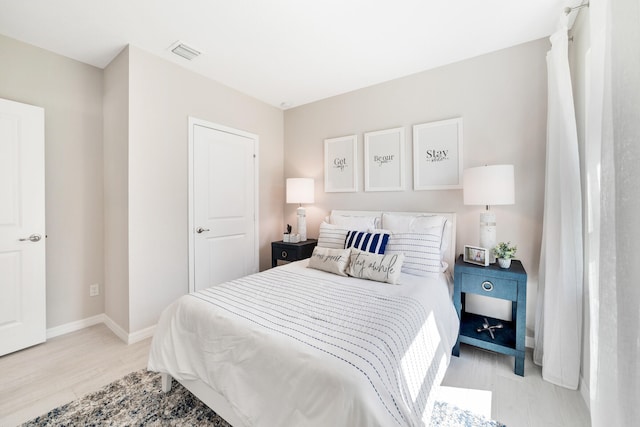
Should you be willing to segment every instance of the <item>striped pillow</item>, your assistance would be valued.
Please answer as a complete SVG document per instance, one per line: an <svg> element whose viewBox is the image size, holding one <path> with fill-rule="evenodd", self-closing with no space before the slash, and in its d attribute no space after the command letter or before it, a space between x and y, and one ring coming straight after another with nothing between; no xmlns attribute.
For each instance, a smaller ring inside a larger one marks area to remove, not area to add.
<svg viewBox="0 0 640 427"><path fill-rule="evenodd" d="M385 253L390 254L402 253L405 256L401 272L419 276L424 276L430 273L439 273L443 271L443 267L440 256L441 236L441 231L439 228L433 232L421 233L406 232L408 233L394 233L389 240Z"/></svg>
<svg viewBox="0 0 640 427"><path fill-rule="evenodd" d="M344 249L353 247L367 252L378 254L384 254L390 235L386 233L376 232L372 233L361 231L349 231L345 239Z"/></svg>
<svg viewBox="0 0 640 427"><path fill-rule="evenodd" d="M325 222L322 222L319 229L319 233L318 242L317 246L326 248L335 249L345 249L345 242L348 230Z"/></svg>

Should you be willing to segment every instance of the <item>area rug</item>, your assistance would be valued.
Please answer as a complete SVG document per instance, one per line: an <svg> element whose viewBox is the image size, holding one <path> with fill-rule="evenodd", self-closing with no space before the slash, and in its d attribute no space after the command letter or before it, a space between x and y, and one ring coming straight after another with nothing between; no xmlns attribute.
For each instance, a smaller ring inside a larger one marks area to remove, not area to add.
<svg viewBox="0 0 640 427"><path fill-rule="evenodd" d="M228 423L174 380L171 392L162 393L160 374L143 370L130 374L96 392L57 408L24 424L23 427L66 426L207 426L232 427ZM437 402L434 409L432 425L443 427L505 427L501 423L483 418L444 402Z"/></svg>

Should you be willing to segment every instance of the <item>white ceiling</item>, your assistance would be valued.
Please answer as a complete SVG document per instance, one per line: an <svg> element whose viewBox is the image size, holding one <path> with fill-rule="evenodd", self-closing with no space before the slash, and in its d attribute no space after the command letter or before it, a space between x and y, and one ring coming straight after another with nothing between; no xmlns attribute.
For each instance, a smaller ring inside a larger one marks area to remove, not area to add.
<svg viewBox="0 0 640 427"><path fill-rule="evenodd" d="M272 105L286 108L300 105L511 46L548 36L555 30L567 0L224 0L0 0L0 33L103 69L125 45L131 44L176 63ZM190 62L171 53L168 49L178 39L204 53Z"/></svg>

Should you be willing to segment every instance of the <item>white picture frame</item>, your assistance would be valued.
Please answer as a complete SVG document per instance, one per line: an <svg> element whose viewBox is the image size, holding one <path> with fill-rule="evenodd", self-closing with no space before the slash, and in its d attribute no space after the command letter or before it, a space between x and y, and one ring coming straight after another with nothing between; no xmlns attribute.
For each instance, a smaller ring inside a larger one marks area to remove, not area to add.
<svg viewBox="0 0 640 427"><path fill-rule="evenodd" d="M446 190L462 188L463 165L463 122L462 117L415 125L413 127L414 190Z"/></svg>
<svg viewBox="0 0 640 427"><path fill-rule="evenodd" d="M464 246L463 260L464 262L478 265L483 266L488 266L490 262L490 251L486 248L467 245Z"/></svg>
<svg viewBox="0 0 640 427"><path fill-rule="evenodd" d="M325 192L358 192L357 171L357 135L349 135L341 137L325 139L324 142L325 172L324 179L324 188Z"/></svg>
<svg viewBox="0 0 640 427"><path fill-rule="evenodd" d="M365 191L401 191L405 189L404 161L405 129L401 127L397 128L364 133L364 155Z"/></svg>

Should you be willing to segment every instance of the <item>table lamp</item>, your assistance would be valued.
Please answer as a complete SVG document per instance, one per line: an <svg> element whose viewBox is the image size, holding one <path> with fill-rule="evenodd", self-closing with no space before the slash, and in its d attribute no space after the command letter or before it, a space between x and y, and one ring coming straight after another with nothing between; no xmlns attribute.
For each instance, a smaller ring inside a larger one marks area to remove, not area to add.
<svg viewBox="0 0 640 427"><path fill-rule="evenodd" d="M496 244L496 215L489 210L491 205L507 205L514 204L515 200L514 177L514 165L493 165L470 168L463 171L463 192L465 205L485 205L487 210L480 215L480 231L479 246L488 249L490 257L490 263L496 263L496 258L492 251Z"/></svg>
<svg viewBox="0 0 640 427"><path fill-rule="evenodd" d="M286 178L286 203L298 203L299 207L297 209L297 231L300 236L300 241L307 241L306 224L306 213L302 203L314 203L314 180L311 178Z"/></svg>

